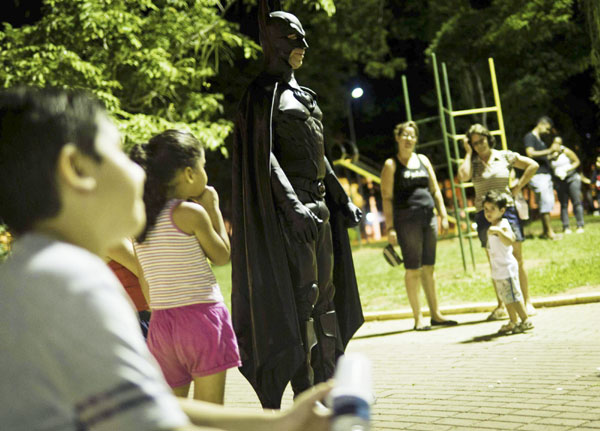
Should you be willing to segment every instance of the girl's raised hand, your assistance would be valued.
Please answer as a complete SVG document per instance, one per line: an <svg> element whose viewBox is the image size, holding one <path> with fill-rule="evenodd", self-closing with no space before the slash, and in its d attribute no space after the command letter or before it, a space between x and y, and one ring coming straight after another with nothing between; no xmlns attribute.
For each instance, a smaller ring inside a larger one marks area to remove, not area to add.
<svg viewBox="0 0 600 431"><path fill-rule="evenodd" d="M196 197L190 199L199 204L208 210L209 209L214 208L218 206L219 199L218 194L215 188L207 185L203 193Z"/></svg>

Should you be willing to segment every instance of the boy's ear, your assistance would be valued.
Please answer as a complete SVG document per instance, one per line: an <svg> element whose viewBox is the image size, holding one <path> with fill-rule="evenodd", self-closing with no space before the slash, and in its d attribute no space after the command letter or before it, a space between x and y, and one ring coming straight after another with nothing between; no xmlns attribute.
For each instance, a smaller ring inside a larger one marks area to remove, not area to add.
<svg viewBox="0 0 600 431"><path fill-rule="evenodd" d="M79 191L86 192L94 190L97 184L96 179L92 174L91 163L93 163L91 159L83 154L74 144L66 144L60 151L57 164L57 172L60 178L67 184Z"/></svg>

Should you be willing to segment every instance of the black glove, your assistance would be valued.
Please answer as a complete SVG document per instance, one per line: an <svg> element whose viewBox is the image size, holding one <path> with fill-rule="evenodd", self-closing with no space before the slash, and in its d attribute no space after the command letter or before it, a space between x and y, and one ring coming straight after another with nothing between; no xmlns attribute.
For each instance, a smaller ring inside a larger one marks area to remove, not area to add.
<svg viewBox="0 0 600 431"><path fill-rule="evenodd" d="M318 217L303 204L299 200L287 177L279 165L273 154L271 154L271 182L274 200L277 206L283 214L286 221L292 238L300 242L307 242L317 240L318 232L317 226L324 222Z"/></svg>
<svg viewBox="0 0 600 431"><path fill-rule="evenodd" d="M318 226L324 222L299 201L286 210L284 210L284 216L288 224L291 236L291 237L300 242L305 242L316 241L318 234Z"/></svg>
<svg viewBox="0 0 600 431"><path fill-rule="evenodd" d="M346 221L347 227L353 227L357 226L360 222L362 218L362 212L360 208L359 208L350 201L342 208L342 213Z"/></svg>

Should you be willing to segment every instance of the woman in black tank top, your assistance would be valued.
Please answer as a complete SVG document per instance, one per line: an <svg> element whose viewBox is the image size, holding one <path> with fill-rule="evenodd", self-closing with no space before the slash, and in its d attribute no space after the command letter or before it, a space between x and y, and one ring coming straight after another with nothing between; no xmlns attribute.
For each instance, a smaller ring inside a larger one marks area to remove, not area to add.
<svg viewBox="0 0 600 431"><path fill-rule="evenodd" d="M435 206L440 216L443 231L448 229L448 219L442 195L432 166L427 157L414 152L418 137L418 128L415 122L411 121L397 125L394 132L397 144L397 153L395 157L386 160L381 176L381 192L389 242L393 245L399 244L403 255L405 267L405 285L415 321L414 330L426 330L432 328L424 323L421 311L419 289L422 282L430 311L432 325L456 325L456 321L446 319L441 313L437 299L434 272L438 222L434 212Z"/></svg>

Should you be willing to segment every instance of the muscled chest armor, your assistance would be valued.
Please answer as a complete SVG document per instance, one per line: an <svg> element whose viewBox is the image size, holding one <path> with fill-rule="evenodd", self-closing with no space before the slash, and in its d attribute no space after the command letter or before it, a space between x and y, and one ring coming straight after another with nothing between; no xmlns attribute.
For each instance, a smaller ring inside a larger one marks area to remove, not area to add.
<svg viewBox="0 0 600 431"><path fill-rule="evenodd" d="M309 89L297 89L285 86L279 97L279 103L273 114L273 152L282 168L288 177L300 177L312 180L323 179L326 172L324 157L324 147L322 119L322 113L316 102L316 95Z"/></svg>

